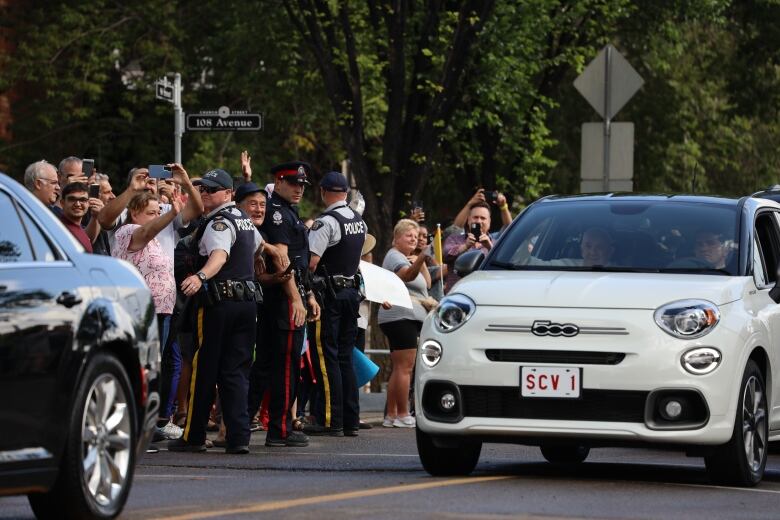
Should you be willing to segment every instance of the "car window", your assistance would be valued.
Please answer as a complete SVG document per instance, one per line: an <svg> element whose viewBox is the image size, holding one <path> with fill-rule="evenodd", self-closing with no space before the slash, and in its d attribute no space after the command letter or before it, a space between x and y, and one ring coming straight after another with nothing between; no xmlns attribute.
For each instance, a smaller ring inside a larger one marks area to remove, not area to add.
<svg viewBox="0 0 780 520"><path fill-rule="evenodd" d="M0 224L0 263L19 262L26 262L33 261L34 257L32 249L20 220L14 204L10 198L4 193L0 193Z"/></svg>
<svg viewBox="0 0 780 520"><path fill-rule="evenodd" d="M755 232L765 265L766 283L771 284L777 280L777 271L780 260L780 241L775 220L771 212L766 212L756 217Z"/></svg>
<svg viewBox="0 0 780 520"><path fill-rule="evenodd" d="M753 247L753 273L756 286L760 288L768 285L767 282L766 269L763 260L762 254L757 240L754 240Z"/></svg>
<svg viewBox="0 0 780 520"><path fill-rule="evenodd" d="M737 205L697 201L643 200L585 201L568 199L541 203L527 209L516 224L507 232L485 268L564 270L595 270L671 272L736 275L738 268Z"/></svg>
<svg viewBox="0 0 780 520"><path fill-rule="evenodd" d="M39 261L49 262L57 260L58 256L52 248L49 242L38 227L23 208L18 208L26 229L29 239L32 244L36 260Z"/></svg>

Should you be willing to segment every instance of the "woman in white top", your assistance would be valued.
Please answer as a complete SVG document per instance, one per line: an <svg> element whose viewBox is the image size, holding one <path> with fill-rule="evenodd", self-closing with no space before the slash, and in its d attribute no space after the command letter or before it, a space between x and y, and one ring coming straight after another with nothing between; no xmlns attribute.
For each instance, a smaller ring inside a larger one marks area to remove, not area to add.
<svg viewBox="0 0 780 520"><path fill-rule="evenodd" d="M426 265L427 252L423 251L416 256L411 253L417 248L419 224L411 220L401 219L394 228L393 247L386 254L382 267L396 273L405 283L412 299L413 309L394 306L389 309L379 309L378 320L381 329L388 339L391 353L392 368L387 391L387 406L386 415L383 425L389 427L393 426L411 428L415 426L415 418L409 414L408 399L411 376L415 361L419 332L427 313L421 302L428 300L427 290L430 286L430 277Z"/></svg>

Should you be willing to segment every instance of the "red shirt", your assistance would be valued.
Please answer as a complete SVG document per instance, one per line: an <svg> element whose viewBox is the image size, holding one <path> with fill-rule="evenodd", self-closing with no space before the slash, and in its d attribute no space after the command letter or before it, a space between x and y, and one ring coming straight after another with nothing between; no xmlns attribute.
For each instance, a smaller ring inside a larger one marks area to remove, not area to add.
<svg viewBox="0 0 780 520"><path fill-rule="evenodd" d="M69 220L64 216L64 215L60 215L60 219L66 227L71 233L81 244L88 253L93 253L93 249L92 244L88 237L83 229L80 224L76 224Z"/></svg>

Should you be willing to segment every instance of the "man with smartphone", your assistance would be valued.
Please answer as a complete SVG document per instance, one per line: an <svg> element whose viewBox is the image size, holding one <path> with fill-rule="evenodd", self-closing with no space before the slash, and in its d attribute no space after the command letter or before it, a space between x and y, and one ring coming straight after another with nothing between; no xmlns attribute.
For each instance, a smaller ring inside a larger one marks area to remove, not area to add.
<svg viewBox="0 0 780 520"><path fill-rule="evenodd" d="M486 254L492 247L493 241L497 239L499 233L490 233L491 219L490 205L482 200L471 204L465 230L462 234L454 233L447 238L443 246L444 262L451 266L460 255L470 250L478 250ZM460 278L450 267L445 284L445 295L449 290Z"/></svg>

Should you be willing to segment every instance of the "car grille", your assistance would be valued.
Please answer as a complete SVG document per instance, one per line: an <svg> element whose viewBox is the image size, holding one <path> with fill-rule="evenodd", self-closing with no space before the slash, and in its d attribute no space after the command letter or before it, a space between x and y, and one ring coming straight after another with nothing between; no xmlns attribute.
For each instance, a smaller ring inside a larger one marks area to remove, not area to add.
<svg viewBox="0 0 780 520"><path fill-rule="evenodd" d="M642 391L628 391L583 389L581 399L520 398L520 387L461 386L464 417L518 418L529 419L629 422L643 423L645 402L649 392Z"/></svg>
<svg viewBox="0 0 780 520"><path fill-rule="evenodd" d="M490 361L499 362L542 363L547 363L587 365L616 365L623 361L625 357L625 353L599 352L567 351L505 349L486 349L486 356Z"/></svg>

